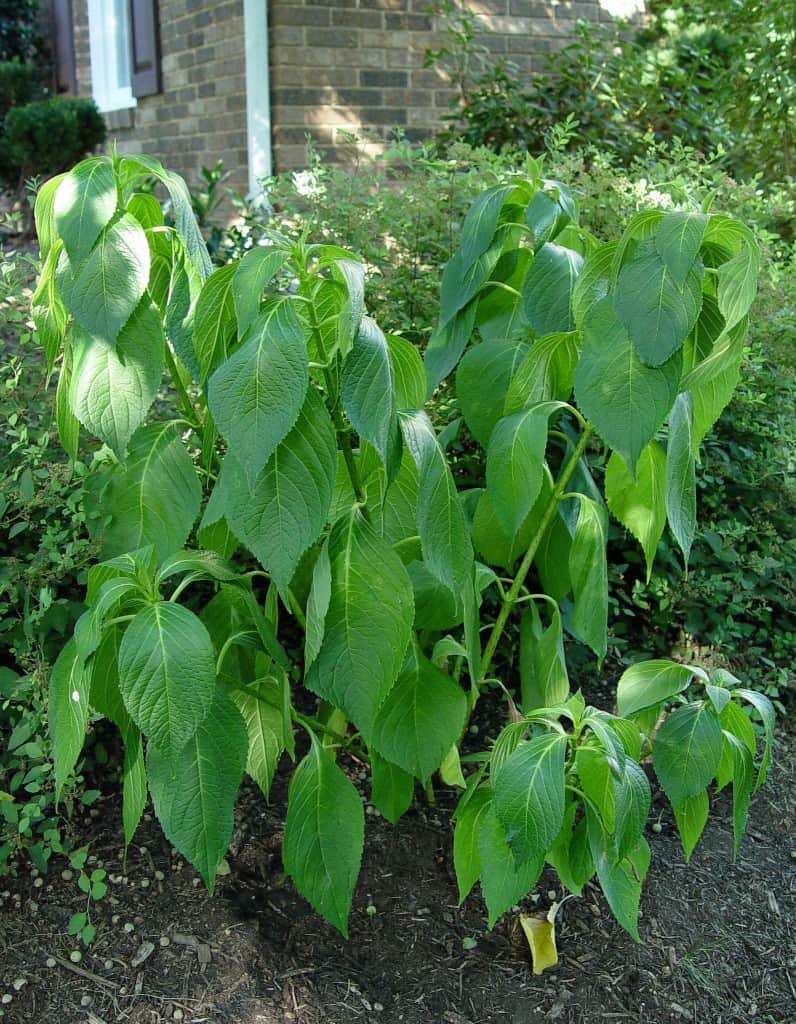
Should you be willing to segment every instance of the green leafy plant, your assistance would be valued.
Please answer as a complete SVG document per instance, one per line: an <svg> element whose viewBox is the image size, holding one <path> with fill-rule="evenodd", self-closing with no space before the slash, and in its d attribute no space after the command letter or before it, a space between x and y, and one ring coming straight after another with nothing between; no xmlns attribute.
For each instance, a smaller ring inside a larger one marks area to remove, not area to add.
<svg viewBox="0 0 796 1024"><path fill-rule="evenodd" d="M528 175L484 191L472 206L442 279L439 320L422 362L414 346L365 315L363 264L338 245L279 234L213 273L183 182L149 157L92 158L42 187L35 214L44 263L32 308L50 366L60 360L58 423L64 446L74 458L81 426L103 443L85 484L86 513L105 560L89 568L85 611L54 666L48 700L58 793L75 767L91 711L115 721L126 744L122 817L128 844L149 795L167 837L199 869L210 890L231 836L235 796L244 771L267 793L282 754L301 758L290 780L282 859L298 890L345 935L359 868L365 821L361 798L344 770L346 750L371 763L371 801L393 822L411 805L416 780L428 788L434 774L465 789L456 811L455 860L462 899L479 879L492 923L534 885L546 860L574 893L595 873L618 920L634 936L649 850L643 834L649 806L647 755L675 811L687 857L704 827L710 782L733 786L736 847L753 789L763 781L769 763L773 715L769 702L726 674L662 659L630 666L618 684L616 713L591 708L569 685L564 633L586 645L601 663L608 651L607 510L638 537L649 567L667 522L687 561L696 530L695 456L736 385L759 264L754 236L737 220L696 209L640 212L617 241L602 245L576 224L576 206L566 189L528 161ZM445 453L451 430L438 435L422 405L441 380L454 374L462 416L486 458L486 484L460 495ZM464 780L459 746L482 692L504 692L509 719L489 750L464 753L477 768ZM497 654L509 621L520 611L519 678L496 678ZM136 184L152 176L171 192L176 227L164 227L159 205ZM148 419L165 368L180 410L172 419ZM596 437L610 450L603 498L584 456ZM763 758L756 772L757 739L741 701L756 709L765 727Z"/></svg>

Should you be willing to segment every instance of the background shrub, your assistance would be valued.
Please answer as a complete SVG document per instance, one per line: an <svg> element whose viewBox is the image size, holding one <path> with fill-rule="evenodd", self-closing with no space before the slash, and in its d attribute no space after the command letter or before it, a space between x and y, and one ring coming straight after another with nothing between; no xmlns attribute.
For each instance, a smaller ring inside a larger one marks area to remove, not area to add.
<svg viewBox="0 0 796 1024"><path fill-rule="evenodd" d="M2 150L2 163L8 184L18 184L19 180L34 173L47 176L60 172L73 164L105 140L106 132L104 121L93 100L78 98L53 98L12 108L6 116L0 146Z"/></svg>

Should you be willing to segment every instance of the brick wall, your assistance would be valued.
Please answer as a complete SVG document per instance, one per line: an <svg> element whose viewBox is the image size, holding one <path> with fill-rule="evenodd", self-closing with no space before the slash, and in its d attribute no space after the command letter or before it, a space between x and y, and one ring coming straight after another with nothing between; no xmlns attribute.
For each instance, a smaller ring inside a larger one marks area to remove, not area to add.
<svg viewBox="0 0 796 1024"><path fill-rule="evenodd" d="M305 158L305 135L309 133L320 148L338 160L345 160L352 150L340 142L339 130L357 133L365 129L376 140L358 151L378 151L391 128L400 127L413 141L428 138L439 125L453 95L446 72L439 67L423 68L425 49L445 45L444 21L428 14L431 0L274 0L269 4L271 28L272 109L275 167L282 170L303 165ZM497 57L508 58L524 74L531 74L543 55L565 43L577 18L609 20L597 0L462 0L477 17L483 32L478 41Z"/></svg>
<svg viewBox="0 0 796 1024"><path fill-rule="evenodd" d="M116 140L119 152L144 152L156 156L194 185L201 180L201 165L213 166L220 157L226 170L232 171L228 186L244 193L248 188L243 10L243 0L159 0L163 92L139 99L135 109L108 117L108 140ZM72 0L79 95L91 95L87 0Z"/></svg>

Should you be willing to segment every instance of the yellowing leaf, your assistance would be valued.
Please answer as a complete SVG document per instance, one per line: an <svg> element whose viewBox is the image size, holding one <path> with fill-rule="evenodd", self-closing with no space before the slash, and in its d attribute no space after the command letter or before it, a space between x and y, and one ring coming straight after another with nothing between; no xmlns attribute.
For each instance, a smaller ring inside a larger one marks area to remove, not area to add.
<svg viewBox="0 0 796 1024"><path fill-rule="evenodd" d="M536 914L520 914L520 923L527 939L531 952L534 975L541 975L547 968L555 966L558 962L558 958L555 937L555 908L551 908L551 912L543 916Z"/></svg>

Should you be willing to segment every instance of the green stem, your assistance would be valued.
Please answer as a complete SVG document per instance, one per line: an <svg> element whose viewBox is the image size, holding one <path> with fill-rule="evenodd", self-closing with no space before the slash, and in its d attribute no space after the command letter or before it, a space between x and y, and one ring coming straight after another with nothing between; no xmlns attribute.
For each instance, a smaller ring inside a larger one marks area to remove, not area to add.
<svg viewBox="0 0 796 1024"><path fill-rule="evenodd" d="M593 429L587 423L573 452L562 470L538 527L531 540L525 555L512 584L505 596L502 605L487 642L481 664L481 669L477 683L478 688L484 682L488 675L493 658L509 617L522 589L524 582L543 537L556 512L557 506L576 467L586 448Z"/></svg>

